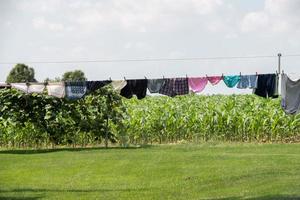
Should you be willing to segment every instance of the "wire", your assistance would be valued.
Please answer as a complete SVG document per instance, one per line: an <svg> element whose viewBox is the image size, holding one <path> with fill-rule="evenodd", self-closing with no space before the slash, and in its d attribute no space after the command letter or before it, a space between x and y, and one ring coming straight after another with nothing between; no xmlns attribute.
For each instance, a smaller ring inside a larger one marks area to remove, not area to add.
<svg viewBox="0 0 300 200"><path fill-rule="evenodd" d="M77 60L57 61L26 61L21 62L22 63L37 64L58 64L77 63L102 63L123 62L148 62L169 61L187 61L208 60L214 60L235 59L246 59L267 58L274 58L278 56L271 55L273 56L267 55L264 56L240 56L220 57L201 57L181 58L152 58L132 59L109 59L89 60ZM4 65L5 64L11 64L20 63L20 62L0 62L0 64Z"/></svg>
<svg viewBox="0 0 300 200"><path fill-rule="evenodd" d="M300 57L300 54L290 54L289 55L285 55L282 57Z"/></svg>
<svg viewBox="0 0 300 200"><path fill-rule="evenodd" d="M279 56L271 55L255 55L253 56L234 56L222 57L224 56L216 57L200 57L180 58L151 58L131 59L108 59L88 60L75 60L55 61L32 61L12 62L0 62L1 65L8 65L18 63L39 64L58 64L79 63L104 63L125 62L151 62L168 61L189 61L210 60L220 60L241 59L253 59L272 58L276 58ZM282 57L300 57L300 54L290 54L288 55L282 55Z"/></svg>

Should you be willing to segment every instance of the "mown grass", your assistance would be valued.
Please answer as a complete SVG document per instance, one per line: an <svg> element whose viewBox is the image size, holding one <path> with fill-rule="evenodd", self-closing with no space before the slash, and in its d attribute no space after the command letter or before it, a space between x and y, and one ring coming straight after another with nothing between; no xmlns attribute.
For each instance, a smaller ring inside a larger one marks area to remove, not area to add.
<svg viewBox="0 0 300 200"><path fill-rule="evenodd" d="M31 151L15 150L0 150L0 199L128 199L220 199L224 200L235 199L267 200L272 199L300 199L300 144L207 144L205 145L170 145L150 146L143 148L120 149L116 148L106 149L80 149L74 150L70 149Z"/></svg>

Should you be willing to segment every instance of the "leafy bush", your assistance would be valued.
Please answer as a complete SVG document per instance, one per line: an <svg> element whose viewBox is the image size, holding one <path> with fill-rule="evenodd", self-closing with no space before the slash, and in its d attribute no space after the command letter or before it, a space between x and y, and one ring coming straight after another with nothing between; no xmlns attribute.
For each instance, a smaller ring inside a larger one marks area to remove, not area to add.
<svg viewBox="0 0 300 200"><path fill-rule="evenodd" d="M101 143L107 132L107 138L112 142L116 142L118 132L116 127L121 127L120 122L121 124L123 116L122 105L122 101L120 96L113 92L111 88L107 87L99 90L89 95L82 99L75 101L70 101L65 99L61 99L41 94L26 94L13 89L9 90L0 90L0 144L8 146L32 146L65 145L80 145L85 146L89 144Z"/></svg>

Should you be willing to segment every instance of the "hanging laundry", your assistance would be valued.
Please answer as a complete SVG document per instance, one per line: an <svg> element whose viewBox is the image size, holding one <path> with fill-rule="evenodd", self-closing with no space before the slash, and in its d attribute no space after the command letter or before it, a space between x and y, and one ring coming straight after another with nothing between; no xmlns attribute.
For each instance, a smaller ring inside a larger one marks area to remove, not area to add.
<svg viewBox="0 0 300 200"><path fill-rule="evenodd" d="M256 75L249 75L249 88L253 89L257 88L257 84L258 76Z"/></svg>
<svg viewBox="0 0 300 200"><path fill-rule="evenodd" d="M176 96L174 89L174 87L175 79L164 79L164 83L163 83L161 88L159 92L161 94L172 97Z"/></svg>
<svg viewBox="0 0 300 200"><path fill-rule="evenodd" d="M237 86L237 88L242 89L250 88L253 89L257 87L257 75L242 75L241 77L240 75L240 80Z"/></svg>
<svg viewBox="0 0 300 200"><path fill-rule="evenodd" d="M105 81L86 81L86 85L87 93L90 93L95 91L111 83L113 81L107 80L103 80Z"/></svg>
<svg viewBox="0 0 300 200"><path fill-rule="evenodd" d="M278 96L278 76L275 74L259 74L257 80L257 87L258 88L254 89L254 94L255 94L262 97L269 98L267 97L277 98Z"/></svg>
<svg viewBox="0 0 300 200"><path fill-rule="evenodd" d="M30 83L28 87L28 93L43 93L43 92L45 88L45 84L43 83Z"/></svg>
<svg viewBox="0 0 300 200"><path fill-rule="evenodd" d="M2 89L11 88L11 85L4 83L1 82L0 85L0 89Z"/></svg>
<svg viewBox="0 0 300 200"><path fill-rule="evenodd" d="M238 74L237 76L225 76L224 75L223 80L227 87L232 88L237 85L240 81L240 77L241 78Z"/></svg>
<svg viewBox="0 0 300 200"><path fill-rule="evenodd" d="M300 79L296 81L291 80L286 74L282 74L281 85L281 94L282 96L281 105L285 112L289 114L296 114L300 113Z"/></svg>
<svg viewBox="0 0 300 200"><path fill-rule="evenodd" d="M275 90L273 96L273 98L278 98L279 96L279 76L280 75L276 74L275 85Z"/></svg>
<svg viewBox="0 0 300 200"><path fill-rule="evenodd" d="M66 92L66 97L71 100L79 99L83 97L86 93L87 88L86 86L86 82L84 81L72 81L68 82L65 82Z"/></svg>
<svg viewBox="0 0 300 200"><path fill-rule="evenodd" d="M199 92L203 91L206 86L208 82L208 79L205 77L200 77L198 78L188 78L188 82L190 90L194 92Z"/></svg>
<svg viewBox="0 0 300 200"><path fill-rule="evenodd" d="M222 79L224 77L220 76L210 76L206 78L209 80L208 81L213 85L217 85Z"/></svg>
<svg viewBox="0 0 300 200"><path fill-rule="evenodd" d="M240 80L237 86L237 88L241 89L245 89L248 88L250 81L249 80L249 76L247 75L242 75L241 77L240 75Z"/></svg>
<svg viewBox="0 0 300 200"><path fill-rule="evenodd" d="M174 88L175 86L174 90L176 95L184 95L189 93L188 78L175 78L175 83Z"/></svg>
<svg viewBox="0 0 300 200"><path fill-rule="evenodd" d="M166 95L172 97L176 96L177 95L184 95L189 93L188 78L174 78L172 79L165 79L164 83L161 88L159 92L161 94Z"/></svg>
<svg viewBox="0 0 300 200"><path fill-rule="evenodd" d="M46 86L48 93L48 95L60 98L64 98L65 96L65 86L64 82L59 82L57 83L48 83L48 85Z"/></svg>
<svg viewBox="0 0 300 200"><path fill-rule="evenodd" d="M147 79L138 79L136 80L127 80L127 85L121 90L120 95L125 97L128 98L132 98L133 95L136 95L138 99L142 99L146 97L147 89L147 83L148 83Z"/></svg>
<svg viewBox="0 0 300 200"><path fill-rule="evenodd" d="M151 94L152 93L159 93L160 90L164 82L164 79L148 79L148 83L147 86Z"/></svg>
<svg viewBox="0 0 300 200"><path fill-rule="evenodd" d="M27 83L11 83L11 87L26 93L28 93L28 87Z"/></svg>
<svg viewBox="0 0 300 200"><path fill-rule="evenodd" d="M300 73L298 74L299 73L289 72L288 75L286 74L290 80L294 81L298 81L300 78ZM282 74L285 74L283 71Z"/></svg>
<svg viewBox="0 0 300 200"><path fill-rule="evenodd" d="M127 81L125 80L119 80L115 81L112 81L111 86L112 84L113 89L118 92L119 92L127 85Z"/></svg>

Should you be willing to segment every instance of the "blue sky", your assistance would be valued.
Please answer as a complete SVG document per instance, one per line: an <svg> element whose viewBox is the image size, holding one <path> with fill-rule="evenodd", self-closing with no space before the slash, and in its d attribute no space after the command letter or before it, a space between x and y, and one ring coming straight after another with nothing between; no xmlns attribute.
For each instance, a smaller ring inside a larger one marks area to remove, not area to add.
<svg viewBox="0 0 300 200"><path fill-rule="evenodd" d="M0 0L0 62L52 61L75 60L126 59L161 58L211 57L226 56L276 55L279 51L284 54L300 54L300 16L299 12L300 0L253 0L249 1L239 0L106 0ZM28 64L35 69L37 79L42 81L47 77L53 78L62 75L65 71L77 69L83 70L89 79L105 79L110 77L114 79L147 77L152 78L182 76L198 76L228 74L265 73L274 72L277 68L277 58L261 58L257 59L182 61L96 63L50 64ZM300 57L283 57L282 64L285 71L300 75ZM238 93L251 91L239 91L221 86L206 88L207 93ZM13 64L0 64L0 81L4 81Z"/></svg>

